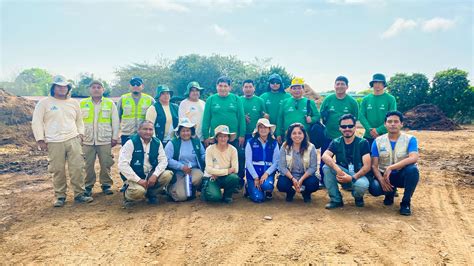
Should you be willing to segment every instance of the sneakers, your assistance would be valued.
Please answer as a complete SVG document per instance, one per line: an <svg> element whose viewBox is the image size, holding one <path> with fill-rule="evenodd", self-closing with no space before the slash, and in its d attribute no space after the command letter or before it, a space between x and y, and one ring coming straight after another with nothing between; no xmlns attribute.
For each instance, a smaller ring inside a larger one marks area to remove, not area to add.
<svg viewBox="0 0 474 266"><path fill-rule="evenodd" d="M76 203L89 203L93 201L93 198L88 196L82 195L75 197L74 200Z"/></svg>
<svg viewBox="0 0 474 266"><path fill-rule="evenodd" d="M327 204L325 206L326 209L332 209L339 208L344 206L343 202L331 202L333 201L330 202Z"/></svg>
<svg viewBox="0 0 474 266"><path fill-rule="evenodd" d="M305 194L302 194L304 202L305 203L311 203L311 195L309 192L308 194L304 193Z"/></svg>
<svg viewBox="0 0 474 266"><path fill-rule="evenodd" d="M128 208L130 208L134 206L134 202L133 201L125 200L123 202L123 207L127 209Z"/></svg>
<svg viewBox="0 0 474 266"><path fill-rule="evenodd" d="M84 196L89 197L93 196L92 195L92 187L86 187L84 192Z"/></svg>
<svg viewBox="0 0 474 266"><path fill-rule="evenodd" d="M109 188L111 187L104 187L103 186L102 191L105 195L112 195L113 193L113 191Z"/></svg>
<svg viewBox="0 0 474 266"><path fill-rule="evenodd" d="M148 197L148 204L152 205L156 205L158 204L158 200L157 197Z"/></svg>
<svg viewBox="0 0 474 266"><path fill-rule="evenodd" d="M64 198L57 198L53 205L55 207L63 207L65 204L66 199Z"/></svg>
<svg viewBox="0 0 474 266"><path fill-rule="evenodd" d="M394 196L392 195L386 195L383 202L384 204L384 205L388 206L393 205L394 201Z"/></svg>
<svg viewBox="0 0 474 266"><path fill-rule="evenodd" d="M411 209L409 204L400 204L400 215L409 216L411 215Z"/></svg>
<svg viewBox="0 0 474 266"><path fill-rule="evenodd" d="M268 192L265 192L266 201L267 200L272 200L273 198L272 192L267 191Z"/></svg>
<svg viewBox="0 0 474 266"><path fill-rule="evenodd" d="M355 206L358 207L364 207L364 199L362 198L355 198Z"/></svg>
<svg viewBox="0 0 474 266"><path fill-rule="evenodd" d="M229 204L233 202L233 199L231 198L223 198L223 202Z"/></svg>

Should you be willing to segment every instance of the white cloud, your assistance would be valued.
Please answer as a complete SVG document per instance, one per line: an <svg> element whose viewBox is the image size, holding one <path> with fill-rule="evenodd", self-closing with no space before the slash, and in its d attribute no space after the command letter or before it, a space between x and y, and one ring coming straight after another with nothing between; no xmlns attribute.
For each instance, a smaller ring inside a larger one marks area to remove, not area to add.
<svg viewBox="0 0 474 266"><path fill-rule="evenodd" d="M417 22L413 20L409 19L397 18L395 21L386 31L382 33L381 38L384 39L391 38L395 36L404 31L413 29L417 26Z"/></svg>
<svg viewBox="0 0 474 266"><path fill-rule="evenodd" d="M422 30L426 32L445 31L455 26L455 21L453 20L437 17L436 17L429 20L424 21L422 24Z"/></svg>
<svg viewBox="0 0 474 266"><path fill-rule="evenodd" d="M150 7L158 9L164 11L180 12L181 13L190 11L190 9L183 4L181 4L175 1L165 0L147 0L143 3L148 3Z"/></svg>
<svg viewBox="0 0 474 266"><path fill-rule="evenodd" d="M217 36L223 37L227 39L230 39L232 36L229 31L216 24L214 24L213 26L212 24L212 29Z"/></svg>
<svg viewBox="0 0 474 266"><path fill-rule="evenodd" d="M450 29L454 27L456 23L455 20L437 17L431 19L425 20L420 19L416 20L412 19L397 18L393 24L384 32L380 35L382 39L388 39L394 37L398 35L404 31L416 29L420 29L424 32L428 32L445 31Z"/></svg>
<svg viewBox="0 0 474 266"><path fill-rule="evenodd" d="M207 8L218 9L224 11L231 11L235 9L242 8L244 8L250 6L254 3L253 0L193 0L192 2L197 5L199 5Z"/></svg>
<svg viewBox="0 0 474 266"><path fill-rule="evenodd" d="M385 0L326 0L327 3L341 5L363 5L380 4L385 4Z"/></svg>

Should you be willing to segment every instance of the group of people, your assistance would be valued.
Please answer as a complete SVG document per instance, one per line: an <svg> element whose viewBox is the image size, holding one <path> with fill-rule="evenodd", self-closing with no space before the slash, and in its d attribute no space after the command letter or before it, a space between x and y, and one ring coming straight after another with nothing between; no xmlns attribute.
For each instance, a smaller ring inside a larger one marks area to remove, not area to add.
<svg viewBox="0 0 474 266"><path fill-rule="evenodd" d="M287 93L280 74L271 74L268 79L268 91L259 96L255 95L254 80L245 80L242 85L243 97L232 94L232 79L222 76L216 82L217 93L208 97L205 102L200 99L203 88L195 80L189 83L184 94L185 98L179 105L170 102L173 92L166 84L158 86L154 97L143 93L144 85L142 78L135 77L130 80L130 92L121 96L116 104L104 96L104 85L96 79L89 86L91 96L79 102L69 97L72 87L63 76L55 76L50 91L51 96L39 101L34 111L32 124L34 135L40 149L49 151L49 170L52 174L56 200L53 206L61 207L65 205L67 188L66 165L69 172L75 202L93 202L92 191L96 181L95 162L98 157L100 166L99 180L103 194L113 194L110 170L114 162L111 148L121 142L121 147L118 160L118 168L123 182L124 206L129 207L145 199L151 204L157 204L159 193L167 194L172 201L192 200L199 194L202 200L231 203L233 194L243 189L245 196L256 203L272 199L275 185L280 192L286 193L286 201L292 202L296 193L301 193L304 202L311 202L311 194L323 186L327 189L330 201L325 208L332 209L344 206L339 187L351 191L357 207L364 207L364 195L367 191L374 196L385 196L384 205L393 205L397 187L405 188L400 205L400 215L411 215L411 199L419 179L417 166L418 150L416 138L401 131L404 116L396 110L395 98L385 91L386 83L384 74L375 74L369 84L374 92L364 97L360 106L353 97L347 94L349 82L345 76L337 77L334 84L335 92L324 99L319 110L314 101L304 97L304 79L293 78ZM366 130L363 138L355 136L357 119ZM318 163L317 148L322 150L318 177Z"/></svg>

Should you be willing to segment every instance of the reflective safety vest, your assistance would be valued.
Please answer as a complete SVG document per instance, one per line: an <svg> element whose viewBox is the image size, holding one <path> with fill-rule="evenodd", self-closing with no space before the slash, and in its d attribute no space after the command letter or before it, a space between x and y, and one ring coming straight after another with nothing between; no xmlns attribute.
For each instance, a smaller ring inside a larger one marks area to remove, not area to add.
<svg viewBox="0 0 474 266"><path fill-rule="evenodd" d="M131 93L127 93L122 96L121 101L122 114L121 119L121 131L123 135L131 135L137 133L139 123L145 120L146 113L147 109L151 106L153 102L153 98L148 94L142 93L137 105Z"/></svg>
<svg viewBox="0 0 474 266"><path fill-rule="evenodd" d="M85 129L84 140L86 142L94 142L94 135L96 134L97 137L96 142L110 142L112 138L112 111L114 102L110 99L103 97L100 104L100 109L98 114L97 123L97 132L94 132L94 126L95 106L91 97L81 100L80 105L81 110Z"/></svg>
<svg viewBox="0 0 474 266"><path fill-rule="evenodd" d="M413 136L408 134L402 133L398 139L393 150L390 141L388 137L388 133L383 135L376 138L375 140L379 155L379 161L378 163L379 171L385 172L386 168L391 165L397 163L402 160L408 157L408 147L410 140Z"/></svg>

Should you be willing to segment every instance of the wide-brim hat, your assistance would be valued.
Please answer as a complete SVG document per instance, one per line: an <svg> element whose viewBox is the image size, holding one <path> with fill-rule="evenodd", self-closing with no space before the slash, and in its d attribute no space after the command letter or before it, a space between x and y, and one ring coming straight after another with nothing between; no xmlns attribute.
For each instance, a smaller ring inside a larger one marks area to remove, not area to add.
<svg viewBox="0 0 474 266"><path fill-rule="evenodd" d="M169 93L172 98L173 94L173 90L172 92L171 90L168 86L164 85L159 85L156 89L156 93L155 97L156 99L160 97L160 95L164 92L169 92Z"/></svg>
<svg viewBox="0 0 474 266"><path fill-rule="evenodd" d="M385 85L383 86L386 87L386 79L385 75L384 75L380 73L377 73L373 75L372 81L369 82L370 87L373 87L373 83L376 82L381 82Z"/></svg>
<svg viewBox="0 0 474 266"><path fill-rule="evenodd" d="M255 136L255 135L258 131L258 127L260 124L268 128L270 128L270 132L273 133L275 131L276 127L276 125L271 124L269 120L265 118L261 118L257 121L255 129L253 131L252 135Z"/></svg>
<svg viewBox="0 0 474 266"><path fill-rule="evenodd" d="M188 118L184 117L179 119L179 122L177 126L174 130L175 132L179 132L178 131L180 127L192 128L196 126L196 124L191 122Z"/></svg>
<svg viewBox="0 0 474 266"><path fill-rule="evenodd" d="M71 84L64 76L60 75L57 75L53 77L53 81L52 83L53 85L66 86L71 86Z"/></svg>
<svg viewBox="0 0 474 266"><path fill-rule="evenodd" d="M229 127L225 125L218 125L214 130L214 136L211 138L216 138L218 134L225 134L230 136L234 136L237 134L235 133L230 132Z"/></svg>

